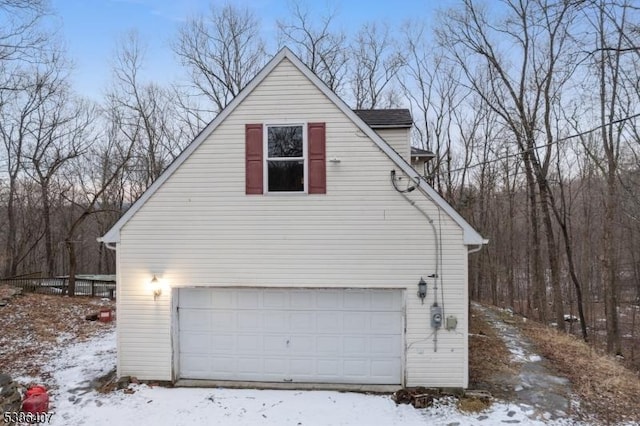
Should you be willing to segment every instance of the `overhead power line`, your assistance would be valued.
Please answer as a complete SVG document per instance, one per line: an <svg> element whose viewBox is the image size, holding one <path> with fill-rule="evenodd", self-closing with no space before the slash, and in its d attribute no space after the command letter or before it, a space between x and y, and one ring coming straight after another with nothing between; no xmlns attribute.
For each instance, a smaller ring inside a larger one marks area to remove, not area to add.
<svg viewBox="0 0 640 426"><path fill-rule="evenodd" d="M611 121L602 125L597 126L585 131L577 133L557 139L555 141L536 146L514 153L501 156L491 160L482 161L477 163L455 169L448 171L451 173L462 171L484 165L490 164L513 157L520 156L526 152L531 152L557 144L574 138L581 137L599 130L604 126L605 127L613 125L640 117L640 113L638 113L633 115Z"/></svg>

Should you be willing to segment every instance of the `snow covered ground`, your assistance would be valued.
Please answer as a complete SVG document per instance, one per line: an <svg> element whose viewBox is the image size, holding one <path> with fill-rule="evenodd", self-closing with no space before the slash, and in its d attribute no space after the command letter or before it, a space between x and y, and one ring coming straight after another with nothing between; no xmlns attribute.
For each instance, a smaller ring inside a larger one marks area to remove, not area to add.
<svg viewBox="0 0 640 426"><path fill-rule="evenodd" d="M531 420L527 417L533 410L524 406L497 402L486 412L475 414L461 414L451 401L442 401L427 409L415 409L409 405L395 405L390 396L328 391L298 391L206 388L173 388L153 387L143 384L130 386L134 393L129 394L119 390L106 394L101 394L92 389L92 381L115 367L115 332L112 330L84 342L67 346L56 354L45 374L51 375L50 390L51 397L52 425L140 425L295 425L401 425L406 426L423 425L487 425L516 423L522 425L541 425L550 423ZM575 424L570 422L556 421L556 425Z"/></svg>

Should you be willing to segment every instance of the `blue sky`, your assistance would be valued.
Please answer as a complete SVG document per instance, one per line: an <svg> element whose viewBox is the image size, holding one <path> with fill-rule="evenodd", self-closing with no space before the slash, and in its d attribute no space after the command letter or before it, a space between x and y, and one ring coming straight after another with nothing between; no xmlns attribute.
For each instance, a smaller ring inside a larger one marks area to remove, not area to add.
<svg viewBox="0 0 640 426"><path fill-rule="evenodd" d="M110 80L110 63L118 38L133 29L137 31L142 42L146 44L146 66L144 71L147 78L160 82L168 82L179 76L182 71L170 48L171 40L175 38L178 25L188 17L208 10L210 4L221 5L226 2L205 0L50 0L70 57L75 66L73 73L74 86L82 95L98 98ZM337 25L350 32L366 21L386 21L393 28L397 28L408 18L420 18L430 23L437 8L452 5L455 0L398 0L394 1L358 0L325 2L312 0L307 2L311 10L320 13L330 7L338 9ZM234 2L251 8L261 19L264 36L272 44L270 53L274 53L276 38L276 20L286 18L288 14L288 4L286 0L265 0L243 1Z"/></svg>

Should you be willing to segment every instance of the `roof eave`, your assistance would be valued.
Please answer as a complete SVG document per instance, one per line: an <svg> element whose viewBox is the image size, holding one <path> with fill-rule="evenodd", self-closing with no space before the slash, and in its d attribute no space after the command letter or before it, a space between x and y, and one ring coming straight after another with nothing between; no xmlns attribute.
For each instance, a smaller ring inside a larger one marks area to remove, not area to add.
<svg viewBox="0 0 640 426"><path fill-rule="evenodd" d="M414 124L410 124L406 125L368 125L375 130L376 129L410 129L413 125Z"/></svg>

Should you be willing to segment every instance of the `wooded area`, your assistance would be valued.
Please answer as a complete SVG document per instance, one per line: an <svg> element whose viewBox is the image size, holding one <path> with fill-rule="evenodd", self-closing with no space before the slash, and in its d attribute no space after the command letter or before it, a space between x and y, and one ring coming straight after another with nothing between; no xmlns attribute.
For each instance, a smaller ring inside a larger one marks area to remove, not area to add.
<svg viewBox="0 0 640 426"><path fill-rule="evenodd" d="M277 22L278 40L265 39L262 23L253 10L229 4L178 24L171 40L177 64L183 65L184 79L167 85L144 77L145 43L133 30L115 43L111 82L100 99L88 99L71 86L72 66L50 21L51 11L45 0L0 0L0 267L3 278L35 273L46 276L113 272L114 254L96 241L212 118L223 109L281 46L288 45L328 86L355 108L411 107L415 122L414 145L436 153L424 170L427 180L491 242L477 254L470 255L470 291L473 299L490 302L573 331L640 367L640 343L636 323L640 302L640 200L638 191L640 142L640 8L632 0L504 0L499 3L463 0L431 21L414 10L402 27L392 28L383 22L370 22L348 33L337 24L335 10L312 14L304 3L291 3L290 14Z"/></svg>

